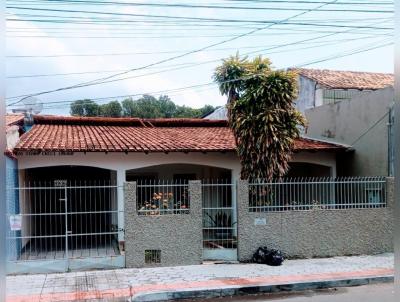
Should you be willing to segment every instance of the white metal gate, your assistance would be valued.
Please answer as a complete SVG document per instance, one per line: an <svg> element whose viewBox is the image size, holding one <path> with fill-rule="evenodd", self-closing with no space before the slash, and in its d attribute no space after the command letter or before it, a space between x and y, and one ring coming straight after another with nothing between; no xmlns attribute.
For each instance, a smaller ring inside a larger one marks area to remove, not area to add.
<svg viewBox="0 0 400 302"><path fill-rule="evenodd" d="M8 273L29 273L76 270L94 268L124 267L124 259L119 250L118 241L120 230L118 226L118 193L117 186L105 182L87 181L70 183L64 180L56 180L49 182L34 182L11 190L13 204L9 204L8 217L9 225L7 243Z"/></svg>
<svg viewBox="0 0 400 302"><path fill-rule="evenodd" d="M236 197L236 185L232 184L230 180L226 181L220 180L207 180L202 182L202 196L203 218L203 260L237 260L237 220Z"/></svg>

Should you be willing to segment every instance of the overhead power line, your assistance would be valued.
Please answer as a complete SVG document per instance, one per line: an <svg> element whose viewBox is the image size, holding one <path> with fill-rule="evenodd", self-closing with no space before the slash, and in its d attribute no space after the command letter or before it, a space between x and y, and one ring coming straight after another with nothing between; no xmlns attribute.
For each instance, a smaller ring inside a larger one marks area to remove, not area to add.
<svg viewBox="0 0 400 302"><path fill-rule="evenodd" d="M314 60L309 62L298 64L294 67L303 67L323 62L334 59L350 56L356 54L381 48L393 45L394 43L393 41L378 45L375 43L370 46L360 48L346 52L343 53L330 56L318 60Z"/></svg>
<svg viewBox="0 0 400 302"><path fill-rule="evenodd" d="M9 105L10 106L14 105L20 102L24 99L30 96L36 96L56 92L60 91L73 89L90 86L101 84L103 81L114 78L118 76L126 74L130 72L145 69L152 66L158 65L181 58L182 58L191 54L197 53L213 47L221 45L238 39L252 34L265 29L269 28L275 24L279 24L282 22L286 22L292 19L306 14L311 11L315 11L327 5L336 3L339 0L335 0L328 3L325 3L316 7L302 12L281 20L279 22L255 29L250 31L228 39L219 42L213 43L203 47L175 56L165 59L149 64L141 66L142 67L133 68L127 71L118 73L105 77L96 79L88 82L80 83L71 86L63 87L52 90L44 91L36 93L26 96L19 100Z"/></svg>
<svg viewBox="0 0 400 302"><path fill-rule="evenodd" d="M273 7L262 7L240 6L216 5L197 5L193 4L171 3L126 2L110 1L63 1L61 0L56 2L61 2L73 4L77 4L81 3L95 5L108 5L131 6L144 6L151 7L174 8L208 9L242 10L255 10L284 11L304 11L304 8L296 7L293 6L289 7L283 7L279 6ZM322 8L318 11L325 12L342 12L365 13L394 13L394 10L364 9L353 9L348 7L341 9L324 9ZM15 6L8 6L5 8L12 9L17 9L24 10L24 9L45 11L66 12L82 12L75 10L69 10L49 9ZM85 13L90 13L97 14L100 12L94 11L81 11ZM108 13L106 14L119 15L132 15L130 14ZM323 3L328 5L328 2Z"/></svg>
<svg viewBox="0 0 400 302"><path fill-rule="evenodd" d="M91 98L91 100L96 101L113 99L124 98L139 96L146 94L165 94L170 92L183 91L207 86L218 85L214 82L209 82L207 83L199 84L188 86L173 89L141 93L122 95L113 96L105 97ZM377 45L375 47L371 47L357 50L351 53L347 53L336 57L332 57L320 59L313 62L317 62L328 61L339 57L343 57L353 55L357 53L364 52L383 47L394 43L389 44ZM70 101L54 101L46 102L46 104L58 104L58 107L60 107L60 104L64 104L68 105L75 101L68 100ZM239 79L229 80L224 82L225 83L236 81ZM305 64L301 65L296 65L296 67L304 67ZM240 78L241 79L248 79L249 76ZM288 66L285 68L294 67L292 66ZM7 107L12 106L11 104Z"/></svg>
<svg viewBox="0 0 400 302"><path fill-rule="evenodd" d="M5 57L14 59L33 58L53 58L76 57L92 57L115 56L122 56L145 55L160 55L165 54L184 53L189 50L171 50L169 51L147 52L136 52L114 53L88 53L84 54L80 53L55 54L35 55L8 55ZM317 44L317 46L310 46L313 47L319 47L329 45L333 43L345 42L352 41L370 39L376 39L376 36L362 36L364 37L354 38L340 39L325 41L317 41L299 42L295 44ZM262 50L266 48L266 45L260 45L256 46L252 46L232 47L222 48L208 49L207 52L225 51L229 50L230 51L234 50L235 51L245 49L257 49ZM275 45L268 45L268 47L281 47L283 44L277 44ZM178 66L175 63L174 66Z"/></svg>
<svg viewBox="0 0 400 302"><path fill-rule="evenodd" d="M75 4L93 5L94 2L105 5L118 3L117 1L100 1L78 0L43 0L8 0L7 3L14 3L22 4L20 3L32 5L33 4L41 5L45 4L47 5L51 4L58 5L62 3L70 4L72 2L77 3ZM329 1L301 0L223 0L224 2L233 3L238 2L238 3L242 2L256 4L258 5L266 3L287 4L322 4L329 3ZM393 6L393 1L340 1L335 5L353 5L374 6L378 5L389 6ZM128 5L131 3L129 2L123 2L119 1L119 3Z"/></svg>

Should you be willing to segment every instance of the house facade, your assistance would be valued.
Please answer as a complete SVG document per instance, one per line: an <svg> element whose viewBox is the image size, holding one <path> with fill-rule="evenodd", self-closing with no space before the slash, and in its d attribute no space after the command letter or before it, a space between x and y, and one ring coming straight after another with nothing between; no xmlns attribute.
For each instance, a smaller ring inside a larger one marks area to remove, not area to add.
<svg viewBox="0 0 400 302"><path fill-rule="evenodd" d="M72 270L198 264L208 261L248 261L256 247L266 245L281 249L290 257L317 257L385 252L392 250L393 180L380 177L337 178L337 160L352 152L346 145L301 137L296 140L287 178L267 182L263 180L252 182L240 179L240 163L236 153L235 140L226 120L188 119L88 118L52 116L35 116L28 132L24 133L9 155L14 158L13 177L7 192L8 212L8 273L60 272Z"/></svg>

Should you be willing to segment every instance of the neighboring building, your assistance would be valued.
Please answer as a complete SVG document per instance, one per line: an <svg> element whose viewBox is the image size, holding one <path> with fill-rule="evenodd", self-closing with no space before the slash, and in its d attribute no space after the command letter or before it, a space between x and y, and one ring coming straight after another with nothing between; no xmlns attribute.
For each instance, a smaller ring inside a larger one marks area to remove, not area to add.
<svg viewBox="0 0 400 302"><path fill-rule="evenodd" d="M339 155L337 175L344 176L382 176L393 175L393 122L392 105L394 101L394 74L364 72L308 69L291 69L298 73L298 97L295 102L299 111L303 113L307 120L308 126L303 132L303 136L345 145L353 147L354 151L351 155L347 154L342 159ZM205 118L218 118L226 116L227 112L225 108L220 108Z"/></svg>
<svg viewBox="0 0 400 302"><path fill-rule="evenodd" d="M204 117L205 119L218 120L226 119L227 117L227 108L224 106L223 106L216 109L212 112L205 116Z"/></svg>
<svg viewBox="0 0 400 302"><path fill-rule="evenodd" d="M24 115L18 114L7 114L6 117L6 131L7 149L9 150L13 149L16 144L18 143L20 135L23 134L24 130L23 128L24 122Z"/></svg>
<svg viewBox="0 0 400 302"><path fill-rule="evenodd" d="M385 88L394 84L394 75L392 74L366 72L344 71L328 70L308 69L292 69L298 73L299 94L296 103L297 109L304 114L306 110L327 104L331 104L346 100L350 100L356 97L359 98L368 95L370 92Z"/></svg>
<svg viewBox="0 0 400 302"><path fill-rule="evenodd" d="M6 197L7 209L8 213L15 213L19 212L19 197L15 190L11 189L17 187L18 187L18 164L17 160L15 156L12 152L12 150L18 142L21 134L24 132L23 128L24 120L24 116L19 114L6 114L6 136L7 148L5 153L6 157ZM17 251L18 245L18 241L13 241L7 246L8 252L13 254Z"/></svg>
<svg viewBox="0 0 400 302"><path fill-rule="evenodd" d="M305 115L308 121L307 136L350 145L355 150L353 154L346 157L339 165L341 168L340 174L351 176L384 176L393 175L393 161L392 148L393 144L392 127L393 122L391 112L394 100L394 87L387 87L387 88L371 92L366 95L353 96L351 100L346 100L336 103L328 104L305 110Z"/></svg>

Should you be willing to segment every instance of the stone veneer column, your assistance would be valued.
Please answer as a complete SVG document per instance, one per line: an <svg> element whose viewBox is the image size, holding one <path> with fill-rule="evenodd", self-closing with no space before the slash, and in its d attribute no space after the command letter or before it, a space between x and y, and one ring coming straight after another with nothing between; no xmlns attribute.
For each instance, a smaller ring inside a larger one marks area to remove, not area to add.
<svg viewBox="0 0 400 302"><path fill-rule="evenodd" d="M237 182L237 205L238 221L237 225L238 233L238 261L244 260L243 255L243 250L244 246L240 243L244 243L242 239L243 239L243 231L245 227L245 223L247 223L248 219L249 192L249 184L247 180L243 180L239 179Z"/></svg>
<svg viewBox="0 0 400 302"><path fill-rule="evenodd" d="M134 218L136 214L136 182L125 182L124 185L124 210L125 232L125 266L129 268L130 267L134 267L134 256L132 252L134 249Z"/></svg>
<svg viewBox="0 0 400 302"><path fill-rule="evenodd" d="M394 186L394 177L387 177L386 180L386 184L387 184L386 188L387 192L386 191L387 201L387 207L394 210L394 205L395 207L394 201L395 203Z"/></svg>

